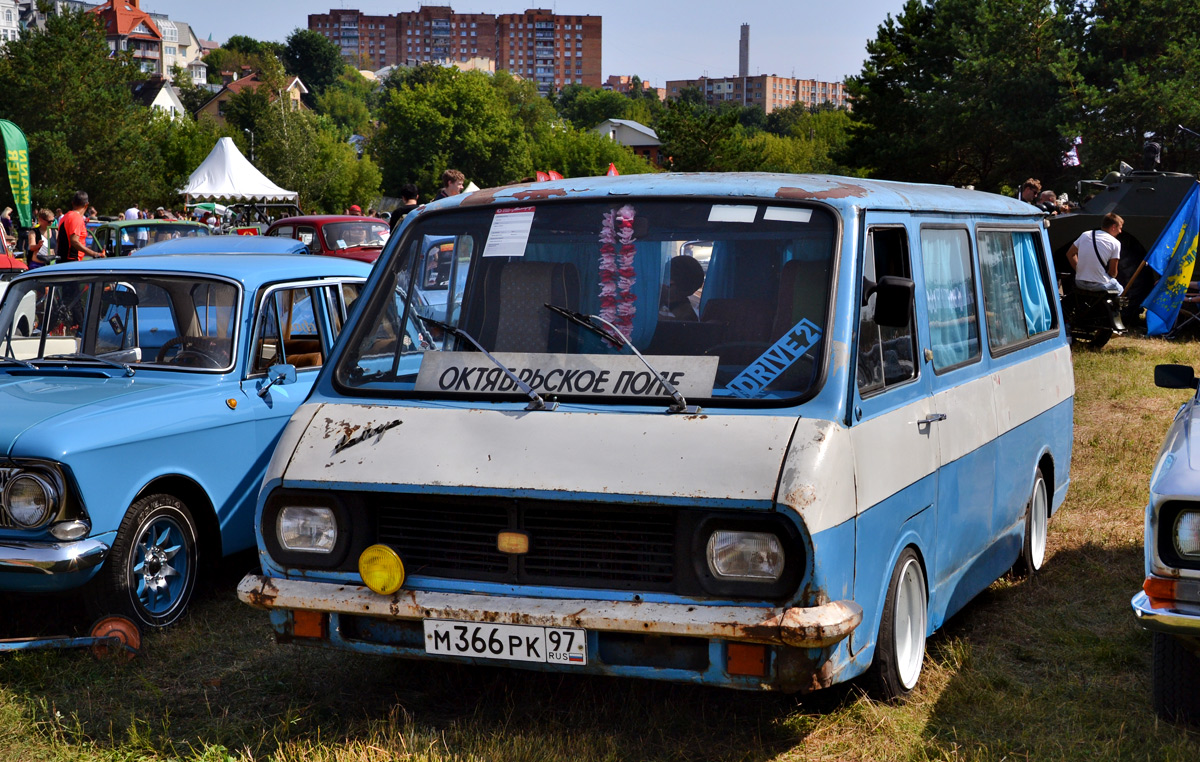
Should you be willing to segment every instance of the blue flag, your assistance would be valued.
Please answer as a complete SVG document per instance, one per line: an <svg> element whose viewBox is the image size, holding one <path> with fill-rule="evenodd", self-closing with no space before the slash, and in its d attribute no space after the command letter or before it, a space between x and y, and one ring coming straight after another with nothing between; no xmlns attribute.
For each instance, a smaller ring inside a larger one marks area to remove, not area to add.
<svg viewBox="0 0 1200 762"><path fill-rule="evenodd" d="M1183 300L1191 281L1196 260L1198 235L1200 235L1200 184L1196 184L1192 189L1162 232L1147 255L1145 264L1160 275L1160 280L1142 304L1146 308L1147 336L1165 335L1173 329Z"/></svg>

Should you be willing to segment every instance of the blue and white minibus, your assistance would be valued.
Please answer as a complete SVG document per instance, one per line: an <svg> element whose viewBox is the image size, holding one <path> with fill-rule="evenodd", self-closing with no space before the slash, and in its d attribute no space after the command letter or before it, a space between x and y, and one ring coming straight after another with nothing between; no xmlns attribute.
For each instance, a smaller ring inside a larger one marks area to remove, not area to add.
<svg viewBox="0 0 1200 762"><path fill-rule="evenodd" d="M810 690L862 675L886 699L908 694L921 674L926 637L1002 574L1036 572L1045 557L1048 524L1069 484L1074 383L1042 217L1031 206L999 195L945 187L824 176L660 174L566 180L485 190L446 199L410 215L386 249L311 396L286 427L263 482L256 519L262 568L239 585L241 600L269 611L278 640L401 657L704 683L743 689ZM416 298L417 286L444 283L446 302ZM423 257L433 241L447 256Z"/></svg>

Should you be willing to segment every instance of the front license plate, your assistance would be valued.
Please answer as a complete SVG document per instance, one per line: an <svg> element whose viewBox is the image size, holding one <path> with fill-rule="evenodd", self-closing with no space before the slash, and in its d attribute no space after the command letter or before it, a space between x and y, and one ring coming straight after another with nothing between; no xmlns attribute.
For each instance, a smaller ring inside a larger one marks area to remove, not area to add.
<svg viewBox="0 0 1200 762"><path fill-rule="evenodd" d="M502 660L540 662L575 665L587 664L586 630L578 629L434 620L424 620L424 632L426 653Z"/></svg>

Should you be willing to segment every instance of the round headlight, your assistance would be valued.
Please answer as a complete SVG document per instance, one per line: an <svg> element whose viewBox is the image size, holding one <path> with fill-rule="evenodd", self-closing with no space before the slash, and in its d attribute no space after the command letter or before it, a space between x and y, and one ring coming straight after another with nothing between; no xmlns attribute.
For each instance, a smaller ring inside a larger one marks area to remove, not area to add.
<svg viewBox="0 0 1200 762"><path fill-rule="evenodd" d="M1175 545L1178 553L1182 556L1194 559L1200 557L1200 511L1182 511L1175 521L1174 533Z"/></svg>
<svg viewBox="0 0 1200 762"><path fill-rule="evenodd" d="M57 493L52 483L42 476L31 473L22 473L11 479L4 489L4 503L13 522L23 528L35 528L44 524L50 517L57 498Z"/></svg>
<svg viewBox="0 0 1200 762"><path fill-rule="evenodd" d="M402 561L393 549L385 545L375 544L364 550L359 559L358 566L360 575L368 588L379 594L390 595L400 589L405 579L405 571Z"/></svg>

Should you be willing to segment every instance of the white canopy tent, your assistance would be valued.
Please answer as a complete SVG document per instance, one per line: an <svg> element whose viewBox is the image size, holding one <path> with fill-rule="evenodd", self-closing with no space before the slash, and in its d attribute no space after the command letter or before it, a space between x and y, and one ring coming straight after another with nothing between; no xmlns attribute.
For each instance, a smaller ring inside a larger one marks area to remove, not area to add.
<svg viewBox="0 0 1200 762"><path fill-rule="evenodd" d="M266 177L243 156L231 138L224 137L219 139L212 151L191 175L183 188L178 190L190 204L193 200L252 201L271 201L296 202L299 193L282 189Z"/></svg>

